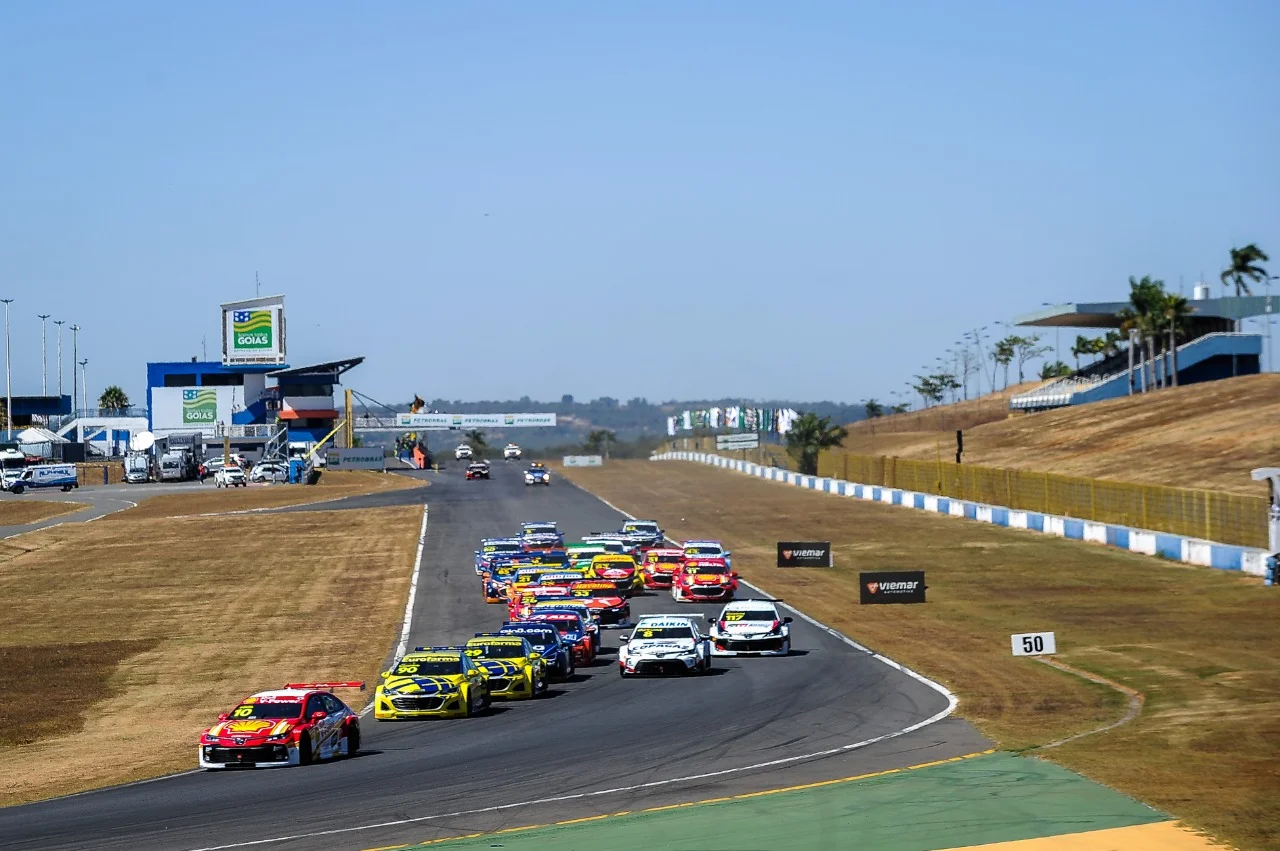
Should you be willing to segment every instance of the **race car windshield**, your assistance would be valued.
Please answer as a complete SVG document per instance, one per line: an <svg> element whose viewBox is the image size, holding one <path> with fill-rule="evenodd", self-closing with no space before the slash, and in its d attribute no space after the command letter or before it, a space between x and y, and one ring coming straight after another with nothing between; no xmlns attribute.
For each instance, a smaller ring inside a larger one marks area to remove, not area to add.
<svg viewBox="0 0 1280 851"><path fill-rule="evenodd" d="M617 597L617 588L593 588L589 589L583 588L573 588L571 594L575 597L608 598Z"/></svg>
<svg viewBox="0 0 1280 851"><path fill-rule="evenodd" d="M645 640L650 639L693 639L692 630L688 627L642 627L636 629L632 638Z"/></svg>
<svg viewBox="0 0 1280 851"><path fill-rule="evenodd" d="M776 614L772 612L764 610L750 610L746 611L731 611L725 612L721 619L729 623L750 622L772 622L778 619Z"/></svg>
<svg viewBox="0 0 1280 851"><path fill-rule="evenodd" d="M687 572L693 575L717 575L725 573L727 568L720 566L694 566L687 568Z"/></svg>
<svg viewBox="0 0 1280 851"><path fill-rule="evenodd" d="M529 535L550 534L556 534L557 532L555 525L526 525L524 528L524 533ZM531 472L537 472L536 470Z"/></svg>
<svg viewBox="0 0 1280 851"><path fill-rule="evenodd" d="M549 618L541 618L548 622L556 628L560 633L577 632L581 632L581 623L579 619L575 618L558 618L553 619Z"/></svg>
<svg viewBox="0 0 1280 851"><path fill-rule="evenodd" d="M496 643L492 644L474 645L468 647L467 653L475 658L502 659L521 658L525 655L523 645L512 643Z"/></svg>
<svg viewBox="0 0 1280 851"><path fill-rule="evenodd" d="M516 543L508 543L504 544L493 544L485 545L484 552L491 553L501 553L522 552L522 548L520 544Z"/></svg>
<svg viewBox="0 0 1280 851"><path fill-rule="evenodd" d="M457 674L461 672L461 662L457 660L440 660L438 661L426 661L404 662L396 667L394 674L402 676L436 676Z"/></svg>
<svg viewBox="0 0 1280 851"><path fill-rule="evenodd" d="M648 559L650 564L677 564L683 561L683 557L676 555L650 555Z"/></svg>
<svg viewBox="0 0 1280 851"><path fill-rule="evenodd" d="M656 524L628 524L623 527L626 532L654 533L658 530Z"/></svg>
<svg viewBox="0 0 1280 851"><path fill-rule="evenodd" d="M238 720L273 720L297 718L301 716L303 705L302 701L293 701L289 702L273 702L246 704L242 704L230 713L230 718Z"/></svg>
<svg viewBox="0 0 1280 851"><path fill-rule="evenodd" d="M722 552L721 548L717 546L703 546L701 547L694 547L686 548L685 552L688 554L713 555Z"/></svg>

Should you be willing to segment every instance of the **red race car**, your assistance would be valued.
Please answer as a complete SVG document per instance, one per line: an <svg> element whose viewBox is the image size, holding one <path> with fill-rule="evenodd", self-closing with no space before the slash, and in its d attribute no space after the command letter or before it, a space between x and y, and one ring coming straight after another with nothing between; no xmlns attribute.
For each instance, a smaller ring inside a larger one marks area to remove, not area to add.
<svg viewBox="0 0 1280 851"><path fill-rule="evenodd" d="M715 602L732 600L737 589L737 574L731 570L724 558L690 558L675 571L671 588L673 599L679 602Z"/></svg>
<svg viewBox="0 0 1280 851"><path fill-rule="evenodd" d="M359 716L330 691L336 688L365 688L364 682L322 682L318 683L292 683L279 690L260 692L245 699L231 712L221 714L217 723L201 735L198 750L198 765L206 770L239 767L278 767L307 764L316 761L354 755L360 747Z"/></svg>
<svg viewBox="0 0 1280 851"><path fill-rule="evenodd" d="M595 658L595 642L581 613L566 610L556 611L542 610L534 612L526 619L531 622L544 622L555 626L564 642L571 646L575 665L584 666L592 664Z"/></svg>
<svg viewBox="0 0 1280 851"><path fill-rule="evenodd" d="M686 560L684 550L680 548L654 548L647 551L641 573L645 588L668 589L672 586L672 575Z"/></svg>
<svg viewBox="0 0 1280 851"><path fill-rule="evenodd" d="M607 626L624 627L630 624L630 607L627 598L617 590L616 583L608 580L585 580L573 583L570 587L570 598L584 603L597 615L598 622L602 627Z"/></svg>

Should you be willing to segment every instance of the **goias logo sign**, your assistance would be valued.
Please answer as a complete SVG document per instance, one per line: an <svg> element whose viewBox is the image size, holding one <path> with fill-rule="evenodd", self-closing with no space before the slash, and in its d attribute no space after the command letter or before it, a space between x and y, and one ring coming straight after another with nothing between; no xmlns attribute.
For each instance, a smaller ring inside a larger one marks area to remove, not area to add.
<svg viewBox="0 0 1280 851"><path fill-rule="evenodd" d="M923 571L860 573L860 603L865 604L896 603L925 603L925 575Z"/></svg>

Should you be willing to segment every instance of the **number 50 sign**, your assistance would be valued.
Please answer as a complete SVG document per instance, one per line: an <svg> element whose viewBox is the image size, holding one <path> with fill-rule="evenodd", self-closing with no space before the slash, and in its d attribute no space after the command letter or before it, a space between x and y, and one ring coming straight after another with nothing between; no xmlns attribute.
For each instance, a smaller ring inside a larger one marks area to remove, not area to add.
<svg viewBox="0 0 1280 851"><path fill-rule="evenodd" d="M1016 656L1027 656L1050 655L1056 652L1055 634L1051 632L1044 632L1040 633L1016 634L1011 636L1012 654Z"/></svg>

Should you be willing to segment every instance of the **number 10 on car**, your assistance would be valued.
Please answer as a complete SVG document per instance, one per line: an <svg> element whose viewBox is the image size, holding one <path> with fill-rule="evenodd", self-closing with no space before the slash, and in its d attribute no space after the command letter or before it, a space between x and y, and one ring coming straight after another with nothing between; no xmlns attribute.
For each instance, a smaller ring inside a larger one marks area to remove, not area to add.
<svg viewBox="0 0 1280 851"><path fill-rule="evenodd" d="M1056 641L1054 632L1043 632L1039 633L1015 634L1011 636L1012 654L1016 656L1029 656L1050 655L1056 653Z"/></svg>

